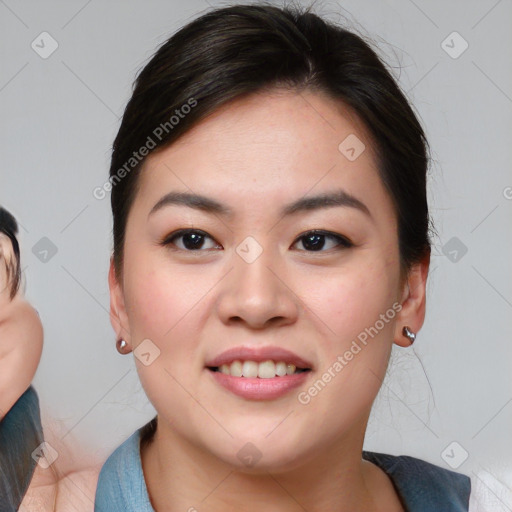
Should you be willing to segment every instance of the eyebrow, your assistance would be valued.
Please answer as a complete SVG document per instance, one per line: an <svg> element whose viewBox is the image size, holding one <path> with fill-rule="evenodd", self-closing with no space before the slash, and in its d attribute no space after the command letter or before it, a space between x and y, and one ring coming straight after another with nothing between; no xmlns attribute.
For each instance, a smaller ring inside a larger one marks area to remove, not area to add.
<svg viewBox="0 0 512 512"><path fill-rule="evenodd" d="M361 200L341 189L339 189L333 192L323 193L315 196L305 197L299 199L283 207L280 212L280 216L289 216L301 212L334 207L348 207L356 209L362 212L371 218L371 214L367 206ZM233 211L225 205L211 198L202 195L184 192L179 192L173 191L163 196L153 207L149 213L148 217L167 206L174 205L183 206L226 217L233 217Z"/></svg>

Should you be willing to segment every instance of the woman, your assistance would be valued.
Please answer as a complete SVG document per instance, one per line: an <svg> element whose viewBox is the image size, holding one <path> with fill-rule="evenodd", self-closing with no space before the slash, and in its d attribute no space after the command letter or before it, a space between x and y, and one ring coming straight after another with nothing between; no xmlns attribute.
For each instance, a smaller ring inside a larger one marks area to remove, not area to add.
<svg viewBox="0 0 512 512"><path fill-rule="evenodd" d="M21 273L20 266L20 252L17 237L18 228L16 220L8 211L0 207L0 510L5 511L17 510L28 487L40 456L44 456L43 438L38 399L37 394L30 384L35 373L41 356L43 337L42 325L37 312L23 297L20 288Z"/></svg>
<svg viewBox="0 0 512 512"><path fill-rule="evenodd" d="M120 353L133 352L142 385L158 414L155 419L137 431L110 456L100 472L95 505L96 511L254 510L467 511L470 489L469 478L417 459L362 451L370 409L384 377L393 343L404 347L412 344L424 321L426 283L430 259L429 216L426 197L427 143L422 127L401 91L373 50L357 35L328 23L307 10L290 10L261 4L228 7L211 11L190 23L164 43L140 73L114 143L109 184L114 221L114 249L110 267L111 317Z"/></svg>

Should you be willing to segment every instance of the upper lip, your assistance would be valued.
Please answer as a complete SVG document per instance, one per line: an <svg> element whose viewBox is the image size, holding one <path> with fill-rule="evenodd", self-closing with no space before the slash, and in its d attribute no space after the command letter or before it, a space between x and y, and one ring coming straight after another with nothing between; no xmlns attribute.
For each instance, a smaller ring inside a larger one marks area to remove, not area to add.
<svg viewBox="0 0 512 512"><path fill-rule="evenodd" d="M206 367L218 367L224 364L229 364L236 360L245 361L264 362L262 361L272 360L276 362L280 361L293 364L298 368L305 369L312 369L312 364L294 353L284 348L269 346L259 347L239 346L228 349L206 363Z"/></svg>

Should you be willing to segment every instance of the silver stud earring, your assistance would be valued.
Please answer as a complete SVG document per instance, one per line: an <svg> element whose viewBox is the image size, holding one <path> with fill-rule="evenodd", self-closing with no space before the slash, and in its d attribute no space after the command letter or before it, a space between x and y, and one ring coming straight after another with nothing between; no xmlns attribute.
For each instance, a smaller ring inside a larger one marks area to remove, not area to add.
<svg viewBox="0 0 512 512"><path fill-rule="evenodd" d="M403 335L409 339L411 346L414 342L416 337L416 334L411 331L408 326L404 326L402 332Z"/></svg>

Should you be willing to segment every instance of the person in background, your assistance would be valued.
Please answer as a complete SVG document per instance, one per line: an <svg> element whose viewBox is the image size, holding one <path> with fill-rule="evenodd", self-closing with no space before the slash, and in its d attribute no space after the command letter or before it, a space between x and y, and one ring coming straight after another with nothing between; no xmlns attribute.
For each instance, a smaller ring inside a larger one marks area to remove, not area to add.
<svg viewBox="0 0 512 512"><path fill-rule="evenodd" d="M21 290L21 276L20 251L17 238L18 228L15 218L4 208L0 207L0 511L17 510L31 482L44 439L41 422L38 396L31 384L41 356L43 343L43 329L38 313L25 299Z"/></svg>

